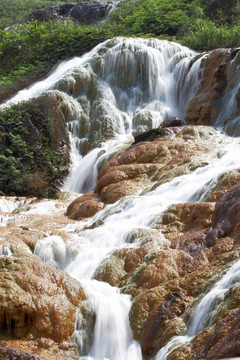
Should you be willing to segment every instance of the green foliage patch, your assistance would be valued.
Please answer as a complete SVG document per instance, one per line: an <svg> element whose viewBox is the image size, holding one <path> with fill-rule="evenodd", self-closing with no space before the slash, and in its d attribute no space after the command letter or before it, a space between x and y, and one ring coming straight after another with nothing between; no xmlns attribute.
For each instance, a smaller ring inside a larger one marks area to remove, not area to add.
<svg viewBox="0 0 240 360"><path fill-rule="evenodd" d="M93 48L97 44L113 36L109 25L103 26L84 26L76 25L71 20L58 23L53 22L43 23L33 22L19 26L17 30L10 30L8 31L0 30L0 92L18 81L33 74L41 73L45 69L49 69L54 65L60 61L75 56L79 56Z"/></svg>
<svg viewBox="0 0 240 360"><path fill-rule="evenodd" d="M0 30L0 94L7 93L8 89L19 82L25 86L24 79L36 78L51 69L54 65L63 60L75 56L80 56L102 41L115 36L133 36L165 38L169 40L178 41L196 50L207 50L219 47L225 47L240 46L239 22L240 18L240 5L234 0L225 1L221 0L129 0L121 3L117 10L113 11L107 21L93 26L83 26L70 20L42 23L35 21L29 24L19 25L8 30ZM67 2L69 1L33 0L15 0L11 1L3 0L2 9L7 14L17 13L28 14L34 9ZM13 21L9 19L8 25Z"/></svg>
<svg viewBox="0 0 240 360"><path fill-rule="evenodd" d="M31 190L29 188L35 173L43 166L47 166L47 160L53 167L61 165L61 160L56 152L50 142L49 123L50 121L35 104L27 103L23 103L4 109L0 111L0 190L7 194L14 193L18 195L22 195ZM35 124L41 124L38 130ZM41 164L46 159L46 164ZM38 159L42 159L40 164Z"/></svg>
<svg viewBox="0 0 240 360"><path fill-rule="evenodd" d="M216 26L213 21L208 20L204 20L198 19L190 32L184 36L183 43L189 47L201 51L206 51L212 49L224 47L228 48L240 46L240 24L232 26L225 24L221 24Z"/></svg>
<svg viewBox="0 0 240 360"><path fill-rule="evenodd" d="M73 3L77 1L65 0L1 0L1 7L0 28L2 29L17 24L24 23L27 17L32 11L43 8L47 7L54 6L66 3Z"/></svg>
<svg viewBox="0 0 240 360"><path fill-rule="evenodd" d="M156 36L162 35L173 36L180 36L190 25L191 19L201 14L201 10L195 1L187 0L163 0L159 1L153 0L134 0L123 2L122 6L116 11L111 14L111 21L118 24L124 34L132 36L146 34L150 33Z"/></svg>
<svg viewBox="0 0 240 360"><path fill-rule="evenodd" d="M4 192L8 193L12 191L20 191L24 184L24 180L23 173L30 172L33 159L33 153L27 143L27 139L30 130L26 125L25 117L31 118L33 116L39 115L34 108L27 108L22 105L18 105L17 107L8 108L7 110L1 110L0 115L0 166L1 170L0 175L0 189Z"/></svg>

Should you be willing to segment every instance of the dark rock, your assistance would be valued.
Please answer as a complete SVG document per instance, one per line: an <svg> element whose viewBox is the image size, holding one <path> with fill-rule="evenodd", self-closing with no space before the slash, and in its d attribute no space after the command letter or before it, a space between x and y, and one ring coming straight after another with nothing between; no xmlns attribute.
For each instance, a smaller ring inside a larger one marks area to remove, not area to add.
<svg viewBox="0 0 240 360"><path fill-rule="evenodd" d="M228 236L230 236L239 242L240 224L239 218L240 210L240 186L238 186L233 189L229 191L217 201L215 209L215 214L212 227L207 231L207 235L206 242L210 245L218 238L222 238Z"/></svg>
<svg viewBox="0 0 240 360"><path fill-rule="evenodd" d="M144 354L152 356L156 351L154 347L154 343L153 339L155 340L160 337L161 332L163 332L166 322L173 318L182 314L185 308L182 296L183 295L171 292L164 296L164 302L160 304L157 308L152 311L146 321L144 328L144 332L142 344L142 347Z"/></svg>
<svg viewBox="0 0 240 360"><path fill-rule="evenodd" d="M112 6L113 2L109 1L89 1L87 2L83 2L79 3L72 7L71 11L69 12L68 16L79 22L83 24L87 24L88 25L96 23L104 19L110 10Z"/></svg>
<svg viewBox="0 0 240 360"><path fill-rule="evenodd" d="M102 225L103 223L103 221L102 220L99 220L95 221L92 225L88 226L87 225L84 229L84 230L87 229L85 230L90 229L94 229Z"/></svg>
<svg viewBox="0 0 240 360"><path fill-rule="evenodd" d="M0 343L0 359L11 360L46 360L46 358L41 356L36 353L30 354L28 352L24 351L8 346L3 343Z"/></svg>
<svg viewBox="0 0 240 360"><path fill-rule="evenodd" d="M181 119L177 117L171 117L171 118L164 120L161 126L163 127L161 128L170 127L182 126L184 125L184 121Z"/></svg>
<svg viewBox="0 0 240 360"><path fill-rule="evenodd" d="M148 131L138 135L135 138L135 140L133 144L136 144L140 142L147 141L153 141L157 139L159 137L163 136L165 134L164 130L160 127L161 128L152 129Z"/></svg>
<svg viewBox="0 0 240 360"><path fill-rule="evenodd" d="M34 21L38 20L38 21L61 20L67 18L71 18L83 24L87 24L88 25L96 23L104 19L112 7L113 1L88 1L75 4L65 4L58 6L48 7L48 8L36 10L29 15L26 22Z"/></svg>
<svg viewBox="0 0 240 360"><path fill-rule="evenodd" d="M65 4L58 6L48 7L43 9L39 9L32 12L28 17L26 21L27 22L36 21L36 20L44 22L51 20L60 20L68 16L70 11L74 5L75 4Z"/></svg>

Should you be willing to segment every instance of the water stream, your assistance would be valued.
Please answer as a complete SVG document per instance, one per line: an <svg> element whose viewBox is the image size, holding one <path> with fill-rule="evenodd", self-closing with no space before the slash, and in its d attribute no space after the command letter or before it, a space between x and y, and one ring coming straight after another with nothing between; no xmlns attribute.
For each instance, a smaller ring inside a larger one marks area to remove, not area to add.
<svg viewBox="0 0 240 360"><path fill-rule="evenodd" d="M72 170L69 177L63 187L62 191L74 191L80 193L91 190L95 186L98 168L104 162L112 156L126 147L133 141L133 136L160 125L164 119L177 116L183 119L188 104L198 87L200 79L201 56L196 57L196 53L176 43L172 43L163 40L149 39L114 38L96 46L92 51L81 57L74 58L59 65L46 79L36 83L29 88L21 91L1 106L2 108L37 97L46 92L50 94L57 93L65 110L65 116L68 126L72 151L71 155L72 163ZM83 158L87 150L92 150Z"/></svg>
<svg viewBox="0 0 240 360"><path fill-rule="evenodd" d="M218 177L226 171L239 168L240 164L240 144L238 140L231 142L227 139L225 146L226 154L219 159L204 167L199 168L190 174L178 177L167 183L163 184L153 191L141 196L132 196L124 198L112 205L107 206L89 221L67 226L64 230L73 234L78 228L77 242L68 241L64 243L61 238L50 237L40 241L35 249L35 253L50 264L56 264L62 269L78 280L84 285L86 292L90 297L96 318L96 323L94 333L94 339L88 353L89 359L100 360L108 359L112 360L141 359L140 345L133 341L127 314L130 310L131 302L128 295L120 294L119 289L92 279L97 268L103 259L107 257L113 250L124 247L141 246L136 238L134 243L129 243L132 231L141 228L151 229L154 224L154 219L166 210L171 204L201 201L213 185ZM194 324L202 322L202 318L210 316L207 308L199 321L193 318L192 322L194 326L190 326L187 336L174 338L157 356L157 360L165 359L172 347L189 340L192 335L201 330L201 325ZM210 305L209 298L227 288L226 282L230 275L226 275L207 296L207 301ZM82 335L81 322L79 322L74 335L75 341L80 345ZM102 225L94 229L79 230L85 226L90 225L98 220L102 220ZM81 355L87 355L82 351L86 348L79 345L79 351ZM202 301L194 312L199 315ZM219 134L219 139L222 143L223 135ZM158 247L164 246L159 240ZM233 275L234 267L229 274ZM213 297L212 303L216 302ZM145 211L141 212L144 207Z"/></svg>
<svg viewBox="0 0 240 360"><path fill-rule="evenodd" d="M41 95L43 92L58 93L66 107L65 115L68 126L72 148L72 172L63 187L63 191L86 192L93 189L96 184L98 169L103 163L129 145L135 135L151 128L159 126L164 120L174 116L184 117L187 106L197 89L201 80L201 58L190 50L177 44L151 39L134 39L116 38L99 45L89 53L80 58L75 58L61 64L46 79L19 93L2 106L6 106ZM94 334L89 332L88 346L83 340L84 324L79 314L73 338L78 347L80 356L95 360L142 360L140 345L134 341L128 318L131 302L130 296L120 293L119 289L93 279L94 274L100 263L116 248L141 246L137 238L133 244L129 240L134 229L141 228L151 229L154 225L155 218L163 213L171 204L203 201L221 174L240 167L240 145L238 139L232 140L219 133L219 139L224 155L217 159L210 159L209 164L186 175L180 176L146 194L126 197L112 205L108 205L90 220L67 226L63 229L71 235L71 239L66 242L59 236L48 235L35 246L35 254L48 263L65 271L82 283L89 300L95 319ZM218 294L223 293L233 281L239 281L240 262L237 262L201 301L195 311L186 336L173 338L157 355L156 360L164 360L172 349L187 341L201 330ZM103 225L90 229L83 229L100 219ZM209 306L202 311L202 305L205 300ZM233 279L233 271L237 271L237 278ZM158 246L163 246L160 240ZM0 249L1 254L6 250Z"/></svg>
<svg viewBox="0 0 240 360"><path fill-rule="evenodd" d="M221 300L218 304L218 300L222 299L224 294L229 290L231 286L237 283L240 283L240 259L231 266L231 267L206 295L204 296L196 307L191 317L186 335L184 336L176 336L171 339L158 353L155 360L166 360L169 354L174 350L182 345L191 341L195 335L196 335L200 332L205 328L211 325L211 319L213 311L217 310L221 303Z"/></svg>

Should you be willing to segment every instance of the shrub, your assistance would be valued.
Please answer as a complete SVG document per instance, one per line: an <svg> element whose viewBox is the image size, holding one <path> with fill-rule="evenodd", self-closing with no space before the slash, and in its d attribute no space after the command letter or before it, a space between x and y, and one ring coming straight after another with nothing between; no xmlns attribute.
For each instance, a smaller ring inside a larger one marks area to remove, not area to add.
<svg viewBox="0 0 240 360"><path fill-rule="evenodd" d="M196 50L200 50L201 51L206 50L210 50L219 47L238 47L240 44L240 24L233 27L229 27L228 25L222 25L216 26L212 21L208 20L197 20L195 25L191 31L183 38L182 42L186 45Z"/></svg>

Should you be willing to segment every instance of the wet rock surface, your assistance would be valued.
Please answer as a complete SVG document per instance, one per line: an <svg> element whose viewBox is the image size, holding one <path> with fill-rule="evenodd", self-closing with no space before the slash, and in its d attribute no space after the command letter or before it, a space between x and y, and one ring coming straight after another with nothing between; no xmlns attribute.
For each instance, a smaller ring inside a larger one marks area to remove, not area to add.
<svg viewBox="0 0 240 360"><path fill-rule="evenodd" d="M49 214L39 214L40 201L36 199L27 200L22 208L2 215L2 228L0 245L4 246L5 252L10 251L0 258L2 266L0 273L2 279L1 292L1 325L3 330L10 333L12 340L4 340L4 346L14 347L32 356L40 356L50 359L56 359L51 349L55 349L59 359L75 359L76 349L69 339L74 330L74 321L77 307L85 315L85 296L79 284L55 268L47 265L30 252L34 250L38 241L44 241L47 232L51 231L51 236L58 236L63 239L70 253L74 258L74 237L63 226L76 224L75 219L84 219L93 216L107 204L137 193L147 194L149 190L155 188L154 181L160 184L205 166L221 153L222 139L216 136L215 130L203 127L186 126L177 128L170 128L167 134L152 141L145 141L134 145L105 164L100 170L96 190L77 198L72 202L63 195L58 201L52 202L53 207ZM127 242L129 246L115 250L101 261L94 273L93 278L119 287L122 292L132 296L132 305L129 317L134 336L140 342L144 356L150 360L173 336L184 334L191 314L199 296L206 293L240 255L239 232L239 208L238 204L239 192L239 170L234 170L221 175L207 192L198 195L203 198L201 202L194 202L173 204L153 220L151 228L137 226L128 235ZM170 355L169 359L214 359L230 356L239 356L239 345L238 341L239 329L239 284L232 286L224 296L221 305L212 318L212 324L193 338L191 342L173 351ZM73 233L81 238L81 232L93 229L97 232L99 227L104 226L104 219L99 219L88 225L75 229ZM19 307L23 316L19 316ZM209 138L212 145L209 149ZM213 150L212 156L208 153Z"/></svg>
<svg viewBox="0 0 240 360"><path fill-rule="evenodd" d="M74 4L65 4L57 6L50 7L42 9L36 10L28 16L26 22L34 21L38 20L38 21L61 20L68 18L75 20L82 24L91 25L104 19L114 3L111 1L87 1Z"/></svg>
<svg viewBox="0 0 240 360"><path fill-rule="evenodd" d="M44 360L47 358L38 355L37 353L33 354L30 354L25 351L20 350L6 345L2 342L1 344L0 342L0 357L3 359L22 360Z"/></svg>
<svg viewBox="0 0 240 360"><path fill-rule="evenodd" d="M76 199L68 206L66 214L70 219L77 220L81 220L85 218L91 217L104 207L104 203L100 201L100 197L92 191Z"/></svg>
<svg viewBox="0 0 240 360"><path fill-rule="evenodd" d="M117 250L100 264L94 275L95 279L107 282L113 286L119 286L123 292L133 295L133 302L130 314L130 322L136 339L140 341L144 356L149 359L175 335L181 335L186 332L187 318L182 317L189 305L216 282L222 272L226 270L239 256L239 208L238 204L239 190L239 170L234 170L221 175L216 183L205 194L201 192L202 202L176 204L167 209L161 217L155 219L151 229L135 229L127 241L138 244L137 248ZM154 178L159 184L182 174L187 173L200 166L205 166L208 152L204 142L209 136L214 139L213 133L205 132L205 127L181 127L177 130L173 129L162 137L141 142L132 146L122 154L107 162L99 171L99 178L95 192L106 203L114 202L124 196L148 191L156 186L151 186ZM238 356L239 350L237 339L239 328L237 322L221 320L228 315L228 310L224 310L215 316L213 326L198 334L190 344L172 352L170 358L214 359L231 355ZM238 302L237 292L232 289L233 299L229 305L226 297L222 306L237 312ZM228 338L228 332L234 335L228 345L224 345ZM215 144L215 154L222 152Z"/></svg>
<svg viewBox="0 0 240 360"><path fill-rule="evenodd" d="M33 253L38 241L44 241L49 235L57 237L63 236L62 227L72 222L63 215L64 209L69 201L64 199L57 201L30 199L21 198L21 199L2 197L0 201L0 217L1 223L0 248L6 250L0 253L0 325L1 331L0 358L39 360L46 359L53 360L62 359L77 359L76 352L76 346L71 339L75 326L76 318L82 303L86 300L86 296L80 283L55 267L48 265ZM6 212L14 207L14 202L16 207L15 212ZM42 216L40 208L45 211ZM65 234L65 240L67 240L67 234Z"/></svg>
<svg viewBox="0 0 240 360"><path fill-rule="evenodd" d="M239 115L239 93L234 82L237 76L237 71L240 61L239 49L216 49L209 53L204 55L201 66L203 71L201 83L198 90L188 106L185 118L187 124L207 124L212 125L216 123L221 126L225 125L225 129L228 135L235 136L239 136L239 130L237 125L237 121L233 120ZM232 104L227 108L223 105L228 102Z"/></svg>
<svg viewBox="0 0 240 360"><path fill-rule="evenodd" d="M112 204L124 197L146 192L152 190L161 184L171 180L175 177L189 173L207 164L207 159L216 156L220 147L217 143L215 138L216 134L214 130L206 127L182 126L178 127L172 127L159 131L151 131L143 134L139 141L118 156L109 161L100 168L96 187L94 195L87 194L75 201L81 204L81 210L78 216L80 218L91 216L95 213L93 209L100 210L106 204ZM72 213L72 205L66 215L74 216ZM209 139L214 145L209 147Z"/></svg>

